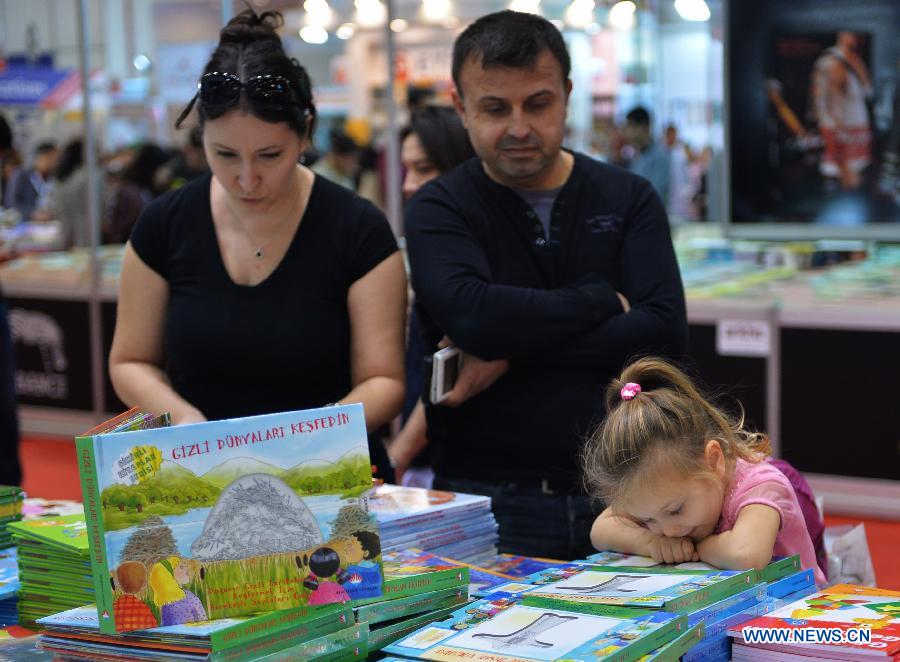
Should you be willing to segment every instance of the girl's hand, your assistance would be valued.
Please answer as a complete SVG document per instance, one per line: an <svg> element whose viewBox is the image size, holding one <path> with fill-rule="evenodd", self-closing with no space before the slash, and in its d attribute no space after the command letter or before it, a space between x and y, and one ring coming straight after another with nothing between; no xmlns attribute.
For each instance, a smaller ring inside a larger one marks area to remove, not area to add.
<svg viewBox="0 0 900 662"><path fill-rule="evenodd" d="M692 540L688 538L672 538L661 535L657 535L650 543L650 555L655 561L670 564L674 564L699 560L699 555Z"/></svg>

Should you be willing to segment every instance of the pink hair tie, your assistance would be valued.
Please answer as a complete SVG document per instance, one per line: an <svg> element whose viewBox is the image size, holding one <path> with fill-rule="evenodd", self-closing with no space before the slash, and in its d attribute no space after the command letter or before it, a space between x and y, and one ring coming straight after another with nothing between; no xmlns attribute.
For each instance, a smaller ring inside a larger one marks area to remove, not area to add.
<svg viewBox="0 0 900 662"><path fill-rule="evenodd" d="M632 400L637 394L641 392L641 386L637 383L630 382L625 384L620 391L620 398L624 401Z"/></svg>

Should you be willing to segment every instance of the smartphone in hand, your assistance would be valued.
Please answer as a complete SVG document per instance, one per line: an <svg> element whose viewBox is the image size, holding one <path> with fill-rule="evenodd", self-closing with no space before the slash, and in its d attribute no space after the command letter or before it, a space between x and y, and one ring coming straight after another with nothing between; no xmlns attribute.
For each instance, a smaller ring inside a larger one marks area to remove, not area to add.
<svg viewBox="0 0 900 662"><path fill-rule="evenodd" d="M455 386L462 364L463 353L458 348L450 347L439 350L432 356L432 371L430 389L430 402L435 405L444 401Z"/></svg>

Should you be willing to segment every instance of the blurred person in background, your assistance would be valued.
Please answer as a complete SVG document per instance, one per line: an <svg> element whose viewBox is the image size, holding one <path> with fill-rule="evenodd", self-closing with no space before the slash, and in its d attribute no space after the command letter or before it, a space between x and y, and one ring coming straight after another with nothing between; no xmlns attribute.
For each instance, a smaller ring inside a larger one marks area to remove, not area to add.
<svg viewBox="0 0 900 662"><path fill-rule="evenodd" d="M31 169L23 169L16 172L9 186L11 190L10 206L19 211L23 221L31 220L35 212L39 212L39 217L44 218L52 186L51 177L55 170L59 156L59 151L54 142L40 142L35 151L33 163Z"/></svg>
<svg viewBox="0 0 900 662"><path fill-rule="evenodd" d="M23 166L23 161L20 154L16 149L10 147L5 149L0 157L0 207L11 209L13 208L13 190L12 185Z"/></svg>
<svg viewBox="0 0 900 662"><path fill-rule="evenodd" d="M161 192L178 189L189 181L208 173L209 169L203 148L202 137L202 131L200 127L194 127L189 132L187 141L180 151L171 159L157 170L156 176L155 189Z"/></svg>
<svg viewBox="0 0 900 662"><path fill-rule="evenodd" d="M351 190L356 190L356 178L359 166L359 148L352 138L339 129L332 129L329 133L329 147L327 152L313 164L312 171L326 178Z"/></svg>
<svg viewBox="0 0 900 662"><path fill-rule="evenodd" d="M687 221L697 220L697 210L693 200L699 188L699 180L692 178L691 164L693 156L689 147L679 139L677 127L671 123L666 126L664 134L664 145L669 154L670 166L669 198L667 202L667 210L673 223L680 220Z"/></svg>
<svg viewBox="0 0 900 662"><path fill-rule="evenodd" d="M7 315L7 307L5 297L0 289L0 456L3 460L0 464L0 484L9 485L20 485L22 476L19 455L19 427L16 408L14 358L11 336ZM12 147L12 132L4 117L0 114L0 168L5 172L8 163L12 162L11 157L18 156ZM0 191L4 190L0 184Z"/></svg>
<svg viewBox="0 0 900 662"><path fill-rule="evenodd" d="M169 154L154 143L145 143L134 154L133 158L125 165L120 175L114 178L104 206L104 216L102 226L102 243L107 244L120 244L126 242L137 219L143 209L158 193L155 184L157 170L169 160Z"/></svg>
<svg viewBox="0 0 900 662"><path fill-rule="evenodd" d="M639 106L632 109L626 116L626 123L624 129L624 137L630 150L626 154L627 159L625 166L631 171L650 181L664 203L668 204L670 180L670 153L653 138L650 115L646 108Z"/></svg>
<svg viewBox="0 0 900 662"><path fill-rule="evenodd" d="M453 107L425 105L412 113L410 124L401 131L401 161L404 171L402 190L405 199L410 199L421 186L438 176L449 171L464 161L475 156L468 135ZM434 477L427 448L425 409L420 397L423 390L423 362L427 353L418 318L413 308L409 315L406 360L406 393L403 412L404 425L388 448L388 454L397 476L397 481L405 485L430 488Z"/></svg>
<svg viewBox="0 0 900 662"><path fill-rule="evenodd" d="M53 215L61 224L61 247L65 249L90 245L88 214L88 178L84 158L84 143L80 137L71 141L63 148L55 175L56 182L51 208Z"/></svg>

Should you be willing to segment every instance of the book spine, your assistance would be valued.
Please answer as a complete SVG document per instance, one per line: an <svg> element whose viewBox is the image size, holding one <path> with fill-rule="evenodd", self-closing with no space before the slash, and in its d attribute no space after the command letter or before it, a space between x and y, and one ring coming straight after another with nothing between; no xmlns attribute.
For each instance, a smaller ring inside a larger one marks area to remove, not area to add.
<svg viewBox="0 0 900 662"><path fill-rule="evenodd" d="M468 601L468 592L466 587L461 586L404 598L397 598L357 608L356 613L357 622L365 622L371 625L381 622L453 606L458 606Z"/></svg>
<svg viewBox="0 0 900 662"><path fill-rule="evenodd" d="M284 630L293 628L300 635L306 635L308 639L332 631L328 628L332 625L337 628L346 626L345 623L352 622L352 612L344 605L330 604L319 607L303 607L267 612L214 632L209 635L210 647L213 652L220 652L265 637L270 637Z"/></svg>
<svg viewBox="0 0 900 662"><path fill-rule="evenodd" d="M105 539L105 530L102 513L102 506L96 459L96 450L93 437L82 436L75 439L78 465L83 497L84 509L88 538L90 560L101 633L116 634L116 627L114 617L112 587L110 583L110 574Z"/></svg>
<svg viewBox="0 0 900 662"><path fill-rule="evenodd" d="M469 570L465 567L460 567L423 574L404 578L386 579L382 596L369 600L372 602L420 594L446 588L469 585Z"/></svg>
<svg viewBox="0 0 900 662"><path fill-rule="evenodd" d="M758 572L758 582L771 582L801 570L802 569L799 555L793 555L771 563L767 566Z"/></svg>
<svg viewBox="0 0 900 662"><path fill-rule="evenodd" d="M326 618L320 619L314 624L296 624L262 636L251 637L229 648L211 654L208 660L219 662L234 662L258 658L291 648L339 631L345 630L354 623L352 613L349 607ZM286 656L285 660L292 659Z"/></svg>

